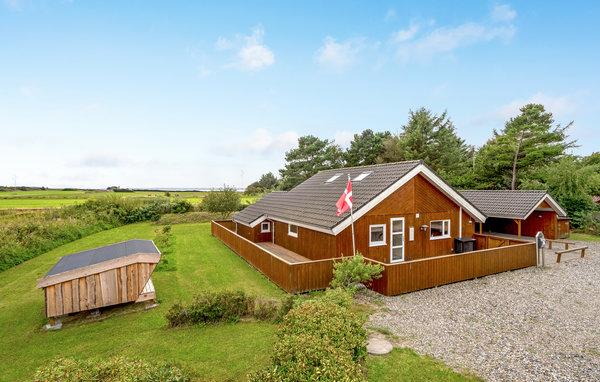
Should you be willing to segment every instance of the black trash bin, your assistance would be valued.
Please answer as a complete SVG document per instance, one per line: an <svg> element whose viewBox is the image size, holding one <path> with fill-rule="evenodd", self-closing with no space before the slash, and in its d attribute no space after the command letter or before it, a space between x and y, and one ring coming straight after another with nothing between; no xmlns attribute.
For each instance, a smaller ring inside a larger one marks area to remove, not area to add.
<svg viewBox="0 0 600 382"><path fill-rule="evenodd" d="M454 252L457 253L462 253L474 251L476 246L476 240L472 238L466 237L460 237L454 239Z"/></svg>

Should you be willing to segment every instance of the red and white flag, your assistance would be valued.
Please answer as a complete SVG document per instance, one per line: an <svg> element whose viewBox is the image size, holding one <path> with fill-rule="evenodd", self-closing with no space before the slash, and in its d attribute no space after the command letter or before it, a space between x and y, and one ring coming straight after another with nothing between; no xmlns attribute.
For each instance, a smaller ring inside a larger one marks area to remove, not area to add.
<svg viewBox="0 0 600 382"><path fill-rule="evenodd" d="M344 192L339 199L336 204L337 209L337 215L339 216L346 211L352 208L353 201L352 194L352 188L351 181L352 180L348 179L348 184Z"/></svg>

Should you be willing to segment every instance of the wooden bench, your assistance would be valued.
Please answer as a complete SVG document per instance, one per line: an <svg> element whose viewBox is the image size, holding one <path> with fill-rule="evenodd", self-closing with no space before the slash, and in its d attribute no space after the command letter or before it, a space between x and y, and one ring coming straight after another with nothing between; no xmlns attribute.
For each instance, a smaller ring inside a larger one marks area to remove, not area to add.
<svg viewBox="0 0 600 382"><path fill-rule="evenodd" d="M565 248L565 250L567 250L569 249L569 245L574 245L577 243L570 241L558 240L550 239L546 239L546 240L548 243L548 248L551 249L552 249L552 244L555 243L564 244Z"/></svg>
<svg viewBox="0 0 600 382"><path fill-rule="evenodd" d="M588 246L581 246L583 247L578 247L570 249L560 250L562 251L556 251L557 257L557 263L560 263L561 258L562 254L572 252L581 251L581 258L583 258L585 253L585 250L588 249Z"/></svg>

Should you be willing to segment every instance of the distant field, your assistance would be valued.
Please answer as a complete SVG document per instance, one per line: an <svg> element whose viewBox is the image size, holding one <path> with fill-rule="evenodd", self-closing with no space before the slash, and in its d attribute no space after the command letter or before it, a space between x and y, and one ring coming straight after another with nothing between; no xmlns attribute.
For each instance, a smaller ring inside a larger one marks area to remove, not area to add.
<svg viewBox="0 0 600 382"><path fill-rule="evenodd" d="M40 199L35 199L0 199L0 209L35 209L56 208L64 206L82 203L86 201L86 199L48 199L44 198Z"/></svg>
<svg viewBox="0 0 600 382"><path fill-rule="evenodd" d="M150 198L169 197L173 200L184 199L194 205L201 203L203 199L209 193L205 191L185 191L177 192L149 191L117 192L118 193L101 190L91 191L79 190L73 191L51 190L38 190L34 191L0 192L0 210L11 209L37 209L54 208L81 203L88 199L116 196L127 198ZM244 204L252 204L262 196L256 196L248 197L242 196L240 201Z"/></svg>

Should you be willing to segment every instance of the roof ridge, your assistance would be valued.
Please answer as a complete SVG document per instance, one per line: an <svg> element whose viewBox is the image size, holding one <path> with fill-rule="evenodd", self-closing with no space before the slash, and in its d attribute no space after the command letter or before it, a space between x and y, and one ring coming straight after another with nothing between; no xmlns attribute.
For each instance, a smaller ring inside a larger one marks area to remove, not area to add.
<svg viewBox="0 0 600 382"><path fill-rule="evenodd" d="M412 163L421 164L425 162L421 159L418 160L402 161L401 161L386 163L375 164L369 165L362 165L356 166L344 167L329 169L320 170L317 174L322 172L337 171L338 171L346 169L354 169L368 167L378 167L394 165Z"/></svg>
<svg viewBox="0 0 600 382"><path fill-rule="evenodd" d="M549 192L546 190L479 190L476 189L472 190L457 190L460 192L466 191L467 192Z"/></svg>

